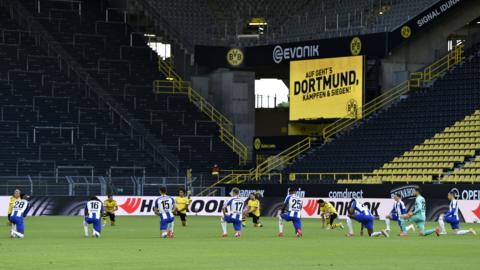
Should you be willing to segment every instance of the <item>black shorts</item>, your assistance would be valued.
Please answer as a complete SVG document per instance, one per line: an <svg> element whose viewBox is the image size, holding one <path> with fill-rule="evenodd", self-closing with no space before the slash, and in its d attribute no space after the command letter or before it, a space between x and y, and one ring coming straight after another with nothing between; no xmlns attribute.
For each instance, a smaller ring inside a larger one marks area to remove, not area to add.
<svg viewBox="0 0 480 270"><path fill-rule="evenodd" d="M253 221L254 224L258 224L259 219L260 217L253 214L254 213L249 213L248 216L251 217L252 217Z"/></svg>
<svg viewBox="0 0 480 270"><path fill-rule="evenodd" d="M339 216L336 214L330 214L329 224L332 225L333 225L334 220Z"/></svg>
<svg viewBox="0 0 480 270"><path fill-rule="evenodd" d="M7 217L7 218L10 223L10 220L11 214L8 214Z"/></svg>
<svg viewBox="0 0 480 270"><path fill-rule="evenodd" d="M113 213L107 212L106 215L107 216L110 218L110 221L115 222L115 214Z"/></svg>
<svg viewBox="0 0 480 270"><path fill-rule="evenodd" d="M187 219L187 214L185 214L187 213L183 214L179 212L177 214L180 218L181 221L186 221Z"/></svg>

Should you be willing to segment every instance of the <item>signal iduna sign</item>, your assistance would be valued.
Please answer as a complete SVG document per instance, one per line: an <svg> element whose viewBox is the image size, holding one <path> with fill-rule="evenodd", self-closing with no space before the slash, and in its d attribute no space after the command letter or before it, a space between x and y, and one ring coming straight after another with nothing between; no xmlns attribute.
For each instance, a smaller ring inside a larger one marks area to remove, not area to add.
<svg viewBox="0 0 480 270"><path fill-rule="evenodd" d="M364 60L363 56L354 56L350 57L345 57L321 59L297 61L290 62L290 120L330 118L361 118L361 108L363 104L364 75L363 72Z"/></svg>

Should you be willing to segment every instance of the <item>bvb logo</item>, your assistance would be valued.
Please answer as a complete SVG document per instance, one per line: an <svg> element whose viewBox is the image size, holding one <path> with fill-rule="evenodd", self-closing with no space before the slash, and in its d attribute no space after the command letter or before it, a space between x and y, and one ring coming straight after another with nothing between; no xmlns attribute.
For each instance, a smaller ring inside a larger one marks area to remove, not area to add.
<svg viewBox="0 0 480 270"><path fill-rule="evenodd" d="M347 113L347 114L352 116L353 118L357 118L358 116L358 108L357 101L354 99L350 99L347 103L347 109L346 107Z"/></svg>
<svg viewBox="0 0 480 270"><path fill-rule="evenodd" d="M254 141L254 147L257 151L258 150L261 148L261 142L260 138L256 138Z"/></svg>
<svg viewBox="0 0 480 270"><path fill-rule="evenodd" d="M238 66L242 64L244 60L244 55L241 49L237 48L233 48L228 51L226 56L227 60L228 63L232 66Z"/></svg>
<svg viewBox="0 0 480 270"><path fill-rule="evenodd" d="M351 40L350 44L350 48L351 54L355 56L360 54L362 49L362 43L360 38L359 37L355 37Z"/></svg>
<svg viewBox="0 0 480 270"><path fill-rule="evenodd" d="M401 28L401 36L406 39L408 39L411 35L411 28L407 25L406 25Z"/></svg>

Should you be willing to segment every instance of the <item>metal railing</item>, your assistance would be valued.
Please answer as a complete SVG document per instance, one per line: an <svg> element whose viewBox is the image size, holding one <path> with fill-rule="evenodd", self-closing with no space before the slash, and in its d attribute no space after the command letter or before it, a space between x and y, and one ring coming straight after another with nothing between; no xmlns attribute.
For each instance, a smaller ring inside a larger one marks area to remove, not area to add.
<svg viewBox="0 0 480 270"><path fill-rule="evenodd" d="M352 115L347 115L331 124L326 127L323 132L323 136L326 142L327 142L338 133L343 132L353 127L367 118L371 116L380 110L400 100L400 97L408 93L413 89L421 87L430 83L437 78L443 75L465 59L464 52L464 45L462 44L456 47L446 55L425 68L423 71L412 73L409 79L396 86L395 87L367 103L361 108L362 112L362 118L352 118Z"/></svg>
<svg viewBox="0 0 480 270"><path fill-rule="evenodd" d="M178 189L187 187L187 177L122 177L84 176L54 176L50 177L32 176L0 176L0 195L11 195L15 189L19 189L27 194L35 196L85 196L100 195L104 196L108 194L140 196L147 195L157 195L160 187L165 186L174 195Z"/></svg>
<svg viewBox="0 0 480 270"><path fill-rule="evenodd" d="M191 103L192 103L203 113L218 125L220 130L220 139L235 153L239 156L239 164L242 165L246 164L249 158L248 148L239 140L234 136L234 127L231 121L221 113L201 95L191 87L191 83L183 80L175 71L169 61L164 60L159 57L158 64L160 72L161 72L166 76L167 80L155 80L153 83L153 92L156 94L179 94L186 95Z"/></svg>
<svg viewBox="0 0 480 270"><path fill-rule="evenodd" d="M225 171L229 173L225 175L207 189L201 192L201 194L205 194L208 190L220 184L240 184L249 181L257 181L263 180L270 181L274 180L279 183L283 183L283 175L280 173L272 173L274 170L286 165L295 158L311 148L314 138L307 137L274 156L270 157L251 170L237 170Z"/></svg>
<svg viewBox="0 0 480 270"><path fill-rule="evenodd" d="M322 173L313 172L309 173L292 173L289 174L289 182L295 182L300 181L304 182L321 183L329 183L336 182L357 184L361 183L370 184L393 183L397 182L418 183L423 183L432 182L434 177L438 179L441 175L437 174L410 173L376 173L354 172L344 172ZM409 177L411 178L404 181L392 179L396 177Z"/></svg>

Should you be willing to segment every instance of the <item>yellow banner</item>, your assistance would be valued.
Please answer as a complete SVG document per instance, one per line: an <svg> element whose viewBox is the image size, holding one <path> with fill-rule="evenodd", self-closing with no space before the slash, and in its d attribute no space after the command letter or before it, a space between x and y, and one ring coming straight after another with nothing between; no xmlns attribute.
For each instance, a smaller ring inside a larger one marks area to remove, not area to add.
<svg viewBox="0 0 480 270"><path fill-rule="evenodd" d="M361 118L361 108L363 104L363 65L363 56L354 56L350 57L345 57L322 59L295 61L290 62L290 120L332 118Z"/></svg>

